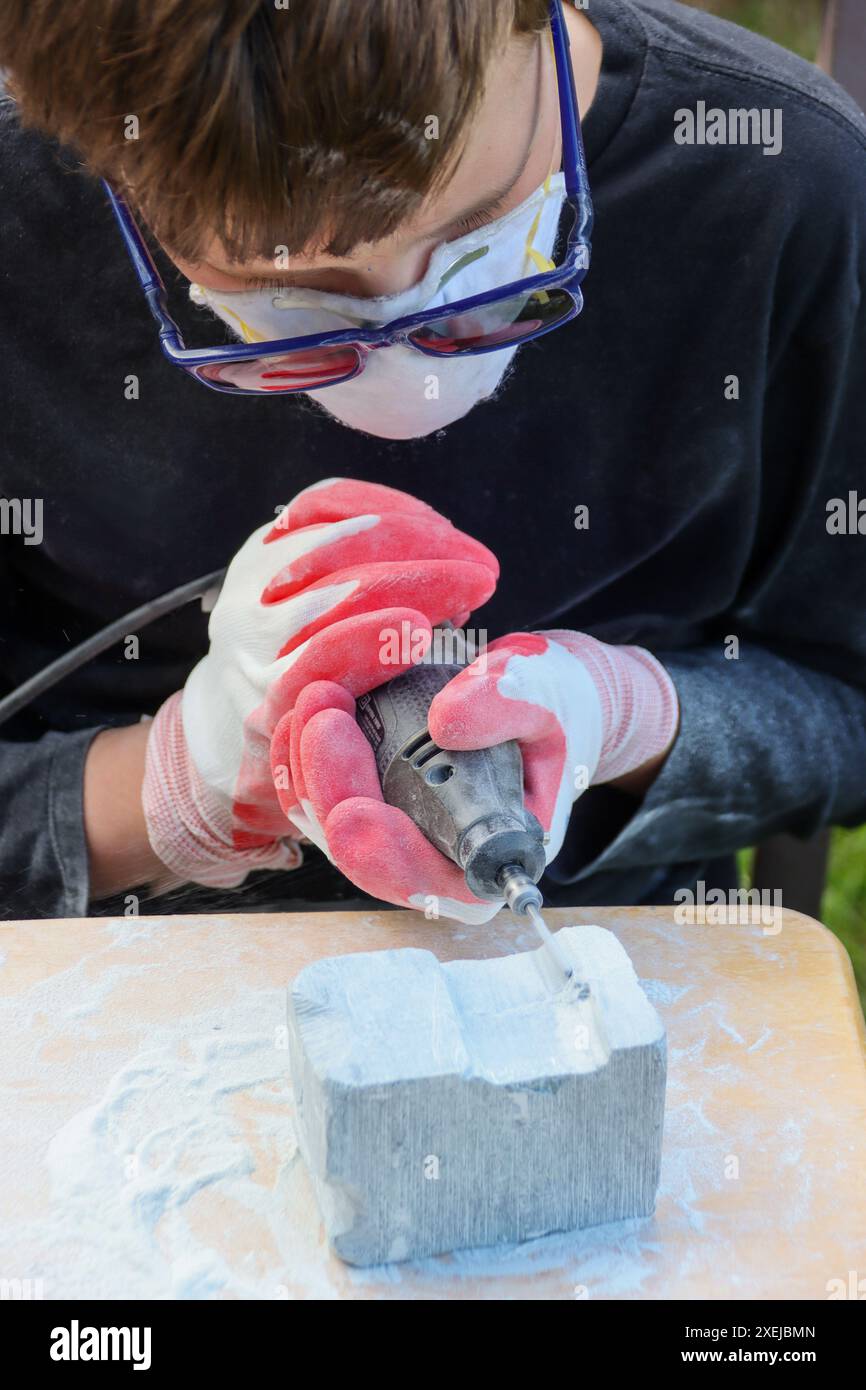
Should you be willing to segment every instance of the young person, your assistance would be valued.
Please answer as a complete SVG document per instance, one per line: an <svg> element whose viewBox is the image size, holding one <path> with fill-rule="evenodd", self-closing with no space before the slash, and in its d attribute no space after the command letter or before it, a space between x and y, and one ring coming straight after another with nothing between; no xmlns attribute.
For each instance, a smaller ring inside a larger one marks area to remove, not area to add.
<svg viewBox="0 0 866 1390"><path fill-rule="evenodd" d="M4 536L3 650L10 688L113 616L235 558L210 623L188 608L81 670L3 727L2 912L12 917L112 911L139 885L203 884L195 905L334 901L355 885L378 898L483 921L459 876L382 797L354 720L354 699L382 679L381 631L467 620L502 638L485 665L452 681L431 711L431 731L446 748L520 739L530 805L549 835L545 890L551 902L669 901L675 888L730 879L732 851L784 828L799 834L862 819L866 802L866 582L859 496L866 436L866 122L848 98L817 70L747 33L670 2L594 0L586 10L540 0L312 0L286 9L261 1L7 3L0 18L0 61L9 76L0 140L5 437L0 479L6 498L41 505L39 533ZM559 287L443 320L434 310L556 267L567 252L568 104L547 21L567 32L596 216L584 311L573 318ZM206 387L165 357L99 175L139 217L188 345L247 345L202 361ZM376 326L434 312L420 336L368 350ZM296 356L254 346L330 330L345 334ZM548 330L520 347L527 323Z"/></svg>

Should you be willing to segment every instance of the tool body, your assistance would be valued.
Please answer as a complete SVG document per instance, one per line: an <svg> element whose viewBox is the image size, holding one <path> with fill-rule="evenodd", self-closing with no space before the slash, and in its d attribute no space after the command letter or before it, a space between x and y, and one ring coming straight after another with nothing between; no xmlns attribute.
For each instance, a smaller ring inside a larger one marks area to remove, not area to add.
<svg viewBox="0 0 866 1390"><path fill-rule="evenodd" d="M436 664L424 662L357 700L357 720L373 749L386 801L409 815L426 837L464 872L468 888L480 899L493 902L505 899L516 915L528 917L564 976L569 979L571 970L540 916L542 896L536 885L545 868L544 835L540 822L524 806L522 756L515 740L478 750L442 750L431 737L427 725L429 706L435 695L468 663L464 634L450 631L446 633L456 660Z"/></svg>

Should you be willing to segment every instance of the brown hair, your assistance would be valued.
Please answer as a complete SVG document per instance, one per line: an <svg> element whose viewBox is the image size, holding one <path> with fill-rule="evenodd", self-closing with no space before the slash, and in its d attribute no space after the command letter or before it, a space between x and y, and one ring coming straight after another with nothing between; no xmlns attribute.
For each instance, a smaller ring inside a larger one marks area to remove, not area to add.
<svg viewBox="0 0 866 1390"><path fill-rule="evenodd" d="M548 0L286 0L118 0L2 0L0 7L0 61L25 122L75 149L87 168L127 193L160 239L178 255L195 261L214 235L236 261L315 249L337 256L390 234L452 170L481 94L488 64L513 32L535 33L547 24ZM438 121L438 138L430 138L430 116Z"/></svg>

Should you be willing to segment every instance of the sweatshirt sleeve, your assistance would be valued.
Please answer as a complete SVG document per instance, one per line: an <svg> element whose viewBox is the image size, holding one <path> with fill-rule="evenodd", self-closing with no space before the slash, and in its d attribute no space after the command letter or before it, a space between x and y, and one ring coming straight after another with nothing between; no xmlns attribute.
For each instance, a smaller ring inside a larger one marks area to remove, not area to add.
<svg viewBox="0 0 866 1390"><path fill-rule="evenodd" d="M682 707L679 736L663 768L637 810L614 840L580 875L652 865L702 862L759 842L783 829L806 838L828 823L855 825L866 818L866 691L755 644L741 651L739 661L727 660L717 646L659 655L675 682Z"/></svg>
<svg viewBox="0 0 866 1390"><path fill-rule="evenodd" d="M89 892L89 871L83 819L83 767L90 744L98 728L68 733L47 733L35 742L0 741L0 802L3 808L3 828L0 837L0 919L9 920L87 915Z"/></svg>

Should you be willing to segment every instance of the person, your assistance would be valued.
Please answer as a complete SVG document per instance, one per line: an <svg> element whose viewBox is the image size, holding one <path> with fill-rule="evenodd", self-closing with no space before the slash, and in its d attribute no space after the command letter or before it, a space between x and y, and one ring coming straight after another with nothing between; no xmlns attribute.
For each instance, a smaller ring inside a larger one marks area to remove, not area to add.
<svg viewBox="0 0 866 1390"><path fill-rule="evenodd" d="M404 651L383 667L383 637L408 630L428 644L438 623L468 623L497 639L433 701L429 732L445 747L477 747L516 737L523 753L527 805L546 831L548 902L668 902L683 886L733 883L733 852L783 828L800 835L862 820L866 803L866 504L859 503L866 422L866 121L832 80L766 41L667 0L593 0L589 7L538 0L314 0L288 7L252 0L6 3L0 16L0 64L7 72L0 141L4 407L3 679L10 690L73 643L145 600L233 561L209 621L190 607L131 637L42 696L2 728L2 911L6 918L152 910L298 906L374 899L480 922L497 907L475 901L456 871L382 795L355 716L356 697L409 665ZM590 271L581 160L570 137L566 35L595 211ZM39 506L39 541L20 521Z"/></svg>

